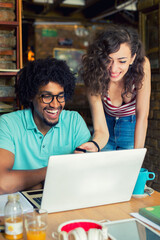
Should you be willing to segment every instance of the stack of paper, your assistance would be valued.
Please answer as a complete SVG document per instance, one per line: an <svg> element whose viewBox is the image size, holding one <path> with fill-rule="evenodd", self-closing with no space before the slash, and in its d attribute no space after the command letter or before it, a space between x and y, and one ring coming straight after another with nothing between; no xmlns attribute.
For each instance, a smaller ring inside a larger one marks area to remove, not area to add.
<svg viewBox="0 0 160 240"><path fill-rule="evenodd" d="M13 111L13 106L2 102L0 102L0 112L8 112Z"/></svg>

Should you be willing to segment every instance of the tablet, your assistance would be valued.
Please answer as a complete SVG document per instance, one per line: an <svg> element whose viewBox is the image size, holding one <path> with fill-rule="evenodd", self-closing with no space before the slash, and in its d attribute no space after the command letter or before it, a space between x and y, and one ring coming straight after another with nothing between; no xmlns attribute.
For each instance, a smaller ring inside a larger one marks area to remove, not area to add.
<svg viewBox="0 0 160 240"><path fill-rule="evenodd" d="M136 219L124 219L126 220L114 221L103 224L108 227L108 233L110 237L110 239L115 240L160 240L160 234L142 222Z"/></svg>

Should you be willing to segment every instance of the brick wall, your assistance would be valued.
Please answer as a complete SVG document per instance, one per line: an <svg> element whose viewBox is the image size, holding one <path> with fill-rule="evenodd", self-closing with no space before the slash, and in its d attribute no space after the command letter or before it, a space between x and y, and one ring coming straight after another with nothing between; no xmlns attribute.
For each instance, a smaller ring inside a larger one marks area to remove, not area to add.
<svg viewBox="0 0 160 240"><path fill-rule="evenodd" d="M34 37L35 43L34 47L35 51L35 55L36 59L40 58L44 58L48 56L54 56L54 52L53 49L55 48L80 49L84 49L85 51L85 46L86 42L93 38L92 37L93 33L94 35L95 30L102 29L104 25L101 25L85 27L77 25L59 25L49 24L45 23L47 24L35 24L34 29L35 35ZM88 126L92 128L92 122L89 105L88 102L85 91L85 88L83 84L78 84L76 87L74 96L73 101L67 103L65 107L65 108L77 111L79 112L86 122ZM72 40L72 45L70 46L60 46L58 43L60 39L67 39ZM81 30L87 30L88 34L84 32L84 35L77 36L76 33L76 29L78 28Z"/></svg>
<svg viewBox="0 0 160 240"><path fill-rule="evenodd" d="M156 176L156 178L150 183L148 182L151 186L152 187L157 190L160 191L160 88L159 75L157 74L153 74L152 72L152 89L151 93L150 110L148 126L147 136L146 140L147 154L143 165L150 171L151 171L155 172Z"/></svg>
<svg viewBox="0 0 160 240"><path fill-rule="evenodd" d="M16 69L16 32L14 28L7 27L2 25L0 25L0 69ZM14 88L16 78L15 76L11 76L7 75L9 76L1 76L0 79L0 97L5 97L4 102L0 102L0 115L6 112L14 111L13 110L17 108L14 98L12 102L8 102L7 97L11 97L15 97ZM0 3L0 21L4 23L4 21L9 23L18 20L16 19L15 6L16 8L15 0L1 0Z"/></svg>
<svg viewBox="0 0 160 240"><path fill-rule="evenodd" d="M53 57L53 49L59 47L65 48L69 48L86 49L85 44L91 37L95 30L103 28L100 26L93 26L85 27L85 28L88 32L88 35L84 33L84 35L80 36L76 36L76 28L83 29L84 29L84 27L83 26L73 25L65 25L59 24L61 25L55 24L49 24L45 23L47 24L41 24L35 25L35 52L36 58L44 58L48 56L48 55L52 55ZM60 39L67 39L72 40L72 45L70 46L60 46L58 43Z"/></svg>
<svg viewBox="0 0 160 240"><path fill-rule="evenodd" d="M15 69L16 67L16 41L15 30L5 29L0 29L0 68L5 69ZM16 20L15 11L15 0L1 0L0 11L0 21L14 21Z"/></svg>

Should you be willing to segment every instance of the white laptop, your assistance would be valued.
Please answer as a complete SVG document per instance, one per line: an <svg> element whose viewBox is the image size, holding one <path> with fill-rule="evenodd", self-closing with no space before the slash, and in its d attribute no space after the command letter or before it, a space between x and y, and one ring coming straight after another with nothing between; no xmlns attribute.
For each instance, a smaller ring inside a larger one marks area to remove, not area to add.
<svg viewBox="0 0 160 240"><path fill-rule="evenodd" d="M121 202L130 200L142 164L146 153L146 148L138 149L114 151L99 152L93 153L74 154L51 156L49 160L43 193L42 196L42 190L21 192L36 206L45 209L49 212L57 212L90 207ZM41 195L42 197L41 205L37 205L36 198L41 199Z"/></svg>

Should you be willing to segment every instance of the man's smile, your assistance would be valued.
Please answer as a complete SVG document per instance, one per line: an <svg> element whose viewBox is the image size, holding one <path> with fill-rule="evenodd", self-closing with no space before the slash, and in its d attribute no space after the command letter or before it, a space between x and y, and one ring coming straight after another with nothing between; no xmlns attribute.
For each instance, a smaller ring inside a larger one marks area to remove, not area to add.
<svg viewBox="0 0 160 240"><path fill-rule="evenodd" d="M60 112L60 109L44 109L44 111L47 117L50 118L54 118L54 119L58 117Z"/></svg>

